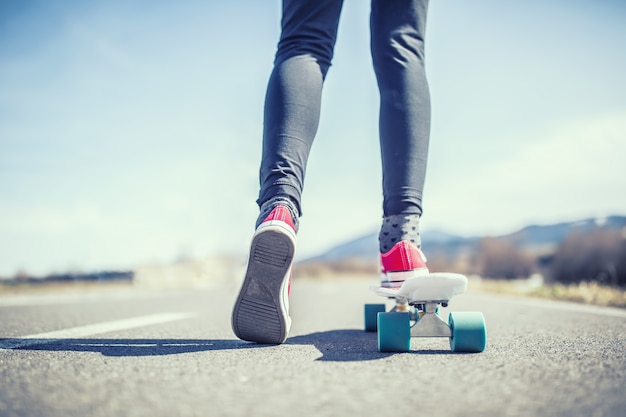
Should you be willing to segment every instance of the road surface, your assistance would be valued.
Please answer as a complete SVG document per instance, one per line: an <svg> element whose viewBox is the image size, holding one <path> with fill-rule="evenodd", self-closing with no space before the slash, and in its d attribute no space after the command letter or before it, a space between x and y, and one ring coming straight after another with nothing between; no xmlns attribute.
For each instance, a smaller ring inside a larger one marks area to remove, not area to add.
<svg viewBox="0 0 626 417"><path fill-rule="evenodd" d="M411 353L392 354L376 352L376 334L363 332L363 303L382 301L367 289L370 281L359 279L323 280L296 280L292 287L292 333L285 345L261 346L236 340L230 329L230 312L239 286L236 282L195 290L157 291L126 289L97 293L90 292L0 297L0 416L169 416L417 416L626 416L626 311L555 302L469 292L454 299L446 311L482 310L488 325L488 348L481 354L451 354L447 339L413 339Z"/></svg>

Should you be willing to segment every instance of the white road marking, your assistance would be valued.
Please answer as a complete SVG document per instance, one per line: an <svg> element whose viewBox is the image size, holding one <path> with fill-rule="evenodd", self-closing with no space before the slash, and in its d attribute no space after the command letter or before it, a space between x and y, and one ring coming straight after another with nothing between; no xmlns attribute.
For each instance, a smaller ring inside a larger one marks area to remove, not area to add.
<svg viewBox="0 0 626 417"><path fill-rule="evenodd" d="M171 312L173 313L163 313L137 317L94 324L74 327L60 330L30 335L4 340L0 340L0 349L14 349L29 346L49 343L60 340L78 338L99 334L136 328L186 319L196 315L192 313Z"/></svg>

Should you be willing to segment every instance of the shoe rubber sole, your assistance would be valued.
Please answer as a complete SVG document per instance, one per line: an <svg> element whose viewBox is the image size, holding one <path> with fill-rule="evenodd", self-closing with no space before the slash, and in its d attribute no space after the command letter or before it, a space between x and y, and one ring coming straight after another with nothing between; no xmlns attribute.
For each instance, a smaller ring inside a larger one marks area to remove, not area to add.
<svg viewBox="0 0 626 417"><path fill-rule="evenodd" d="M249 260L243 284L234 306L232 317L232 327L235 334L239 339L265 344L280 344L286 340L290 325L288 306L284 305L283 298L284 287L288 284L291 266L295 251L295 240L279 226L270 226L257 232L252 240Z"/></svg>

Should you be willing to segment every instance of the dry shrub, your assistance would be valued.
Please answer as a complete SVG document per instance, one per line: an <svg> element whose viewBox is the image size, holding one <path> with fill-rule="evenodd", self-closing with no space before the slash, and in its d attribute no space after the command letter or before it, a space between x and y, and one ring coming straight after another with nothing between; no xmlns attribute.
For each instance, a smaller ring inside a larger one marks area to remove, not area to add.
<svg viewBox="0 0 626 417"><path fill-rule="evenodd" d="M606 229L599 229L586 233L574 233L567 237L559 247L554 257L550 271L551 280L563 283L574 283L595 281L605 285L618 286L626 286L626 240L622 231Z"/></svg>
<svg viewBox="0 0 626 417"><path fill-rule="evenodd" d="M448 255L443 252L436 252L427 254L428 262L427 262L430 272L454 272L468 275L471 274L475 274L475 268L472 257L467 254Z"/></svg>
<svg viewBox="0 0 626 417"><path fill-rule="evenodd" d="M378 266L376 262L371 262L355 258L350 258L344 260L317 262L307 262L295 264L293 269L294 273L294 277L298 278L302 277L317 278L321 278L338 275L352 275L356 276L365 275L376 275L378 272Z"/></svg>
<svg viewBox="0 0 626 417"><path fill-rule="evenodd" d="M573 284L565 285L558 283L538 288L530 294L546 298L564 300L588 304L626 308L626 292L620 289L600 284L597 282L593 281L591 282L582 282L578 284Z"/></svg>
<svg viewBox="0 0 626 417"><path fill-rule="evenodd" d="M530 276L535 268L535 263L533 257L509 243L501 239L493 238L482 238L478 245L478 251L476 257L476 263L477 273L482 276L487 278L510 279L524 278Z"/></svg>

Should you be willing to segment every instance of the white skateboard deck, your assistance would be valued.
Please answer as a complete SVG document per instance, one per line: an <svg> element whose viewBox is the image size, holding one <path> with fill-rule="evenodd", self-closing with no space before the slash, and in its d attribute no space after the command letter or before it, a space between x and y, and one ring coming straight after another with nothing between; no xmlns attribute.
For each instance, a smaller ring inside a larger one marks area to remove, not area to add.
<svg viewBox="0 0 626 417"><path fill-rule="evenodd" d="M412 301L426 302L427 301L448 301L454 296L465 292L467 287L467 279L464 275L455 273L431 273L406 280L399 289L393 289L377 286L370 287L376 294L384 297L395 298L403 298Z"/></svg>

